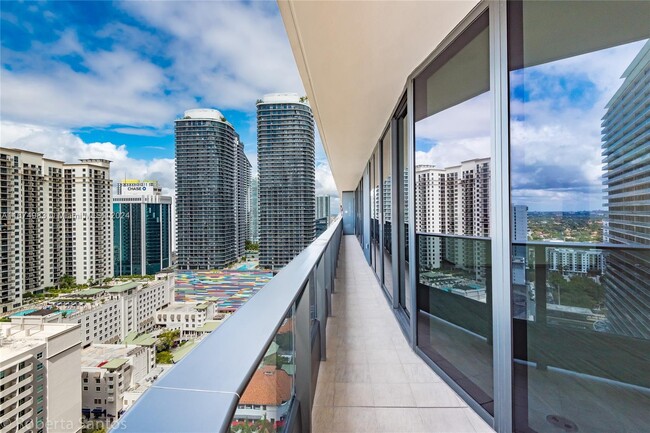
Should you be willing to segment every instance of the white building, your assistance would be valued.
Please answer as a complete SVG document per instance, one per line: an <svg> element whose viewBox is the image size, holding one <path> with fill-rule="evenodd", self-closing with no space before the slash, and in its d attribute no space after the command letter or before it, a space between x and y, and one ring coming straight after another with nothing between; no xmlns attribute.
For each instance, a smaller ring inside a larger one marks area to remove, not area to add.
<svg viewBox="0 0 650 433"><path fill-rule="evenodd" d="M528 207L524 205L513 205L511 208L512 215L511 222L511 242L527 242L528 231L527 216ZM512 276L513 285L526 285L526 278L527 256L526 251L527 249L525 245L518 245L513 247Z"/></svg>
<svg viewBox="0 0 650 433"><path fill-rule="evenodd" d="M554 248L546 248L546 258L549 270L562 272L564 274L582 274L593 273L602 274L603 268L603 257L602 250L594 249Z"/></svg>
<svg viewBox="0 0 650 433"><path fill-rule="evenodd" d="M215 312L214 303L210 302L197 303L187 302L182 303L174 303L155 312L155 324L168 329L178 329L180 332L180 337L183 338L196 335L199 328L203 327L206 323L214 318Z"/></svg>
<svg viewBox="0 0 650 433"><path fill-rule="evenodd" d="M81 381L79 375L81 352L79 326L74 324L52 323L31 323L30 319L13 318L11 323L0 323L0 431L16 433L31 432L81 432L80 412L81 408Z"/></svg>
<svg viewBox="0 0 650 433"><path fill-rule="evenodd" d="M81 327L81 338L82 346L86 347L92 343L116 343L124 340L129 332L145 332L153 329L155 322L154 318L155 312L173 301L174 281L174 273L162 273L156 275L156 279L152 281L129 282L105 288L91 288L75 293L62 296L49 302L51 309L43 309L31 312L21 317L34 321L42 321L46 323L78 323ZM58 311L53 310L58 307Z"/></svg>
<svg viewBox="0 0 650 433"><path fill-rule="evenodd" d="M441 169L430 166L416 166L415 202L416 206L416 231L423 233L452 234L476 237L490 237L489 203L490 199L489 190L490 158L483 158L464 161L459 165ZM485 263L487 243L447 240L442 246L440 238L428 237L420 244L420 263L431 269L439 268L443 258L460 267L471 269L476 268L477 276L479 280L484 278L483 271L479 265Z"/></svg>
<svg viewBox="0 0 650 433"><path fill-rule="evenodd" d="M316 219L325 218L329 220L330 212L330 206L331 200L330 196L316 196Z"/></svg>
<svg viewBox="0 0 650 433"><path fill-rule="evenodd" d="M137 345L128 345L94 344L81 351L82 412L84 416L93 419L104 419L112 421L120 417L124 406L124 393L129 389L134 387L150 373L155 362L155 348Z"/></svg>
<svg viewBox="0 0 650 433"><path fill-rule="evenodd" d="M110 160L87 159L78 164L70 164L46 158L42 154L25 150L3 148L0 152L0 223L3 234L0 238L0 247L11 253L0 256L0 270L4 276L0 280L0 310L4 311L21 306L24 294L41 291L46 287L55 286L64 274L75 276L77 283L99 280L112 276L111 199Z"/></svg>

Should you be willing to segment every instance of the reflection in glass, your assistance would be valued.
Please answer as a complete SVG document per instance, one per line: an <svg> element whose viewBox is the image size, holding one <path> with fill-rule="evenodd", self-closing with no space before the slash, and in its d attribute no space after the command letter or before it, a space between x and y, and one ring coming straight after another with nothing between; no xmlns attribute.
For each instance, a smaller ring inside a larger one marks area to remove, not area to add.
<svg viewBox="0 0 650 433"><path fill-rule="evenodd" d="M646 2L509 2L510 127L512 267L515 431L555 431L558 422L572 430L597 433L645 431L650 423L650 213L650 25L650 5ZM591 23L587 26L574 26L577 21Z"/></svg>
<svg viewBox="0 0 650 433"><path fill-rule="evenodd" d="M285 432L286 422L289 415L295 392L294 384L295 366L295 351L293 310L287 316L270 345L264 357L247 386L238 403L231 425L231 433L259 432L270 433L278 433Z"/></svg>
<svg viewBox="0 0 650 433"><path fill-rule="evenodd" d="M400 237L399 245L403 246L401 260L402 262L401 267L403 273L403 277L400 288L400 304L408 314L410 312L411 294L409 278L409 230L408 223L409 201L409 177L408 168L409 154L406 110L397 120L399 146L398 144L399 158L399 167L398 171L402 173L402 181L399 186L400 189L399 194L401 198L402 206L400 218L402 218L402 230Z"/></svg>
<svg viewBox="0 0 650 433"><path fill-rule="evenodd" d="M393 290L392 263L392 219L391 215L392 211L392 160L391 137L391 128L389 128L382 139L382 174L383 178L381 183L382 189L383 207L382 211L383 235L383 255L384 259L383 266L383 283L388 293L392 298Z"/></svg>
<svg viewBox="0 0 650 433"><path fill-rule="evenodd" d="M417 236L418 266L417 296L418 316L418 346L489 413L493 413L492 323L490 245L490 168L491 160L490 137L489 40L487 13L484 13L414 80L415 119L415 161L416 231L423 234Z"/></svg>
<svg viewBox="0 0 650 433"><path fill-rule="evenodd" d="M380 194L379 183L380 174L379 155L379 150L376 150L371 159L370 182L371 187L370 192L371 229L371 255L373 268L376 275L381 276L380 260L379 251L380 239L379 232L380 228L379 223Z"/></svg>

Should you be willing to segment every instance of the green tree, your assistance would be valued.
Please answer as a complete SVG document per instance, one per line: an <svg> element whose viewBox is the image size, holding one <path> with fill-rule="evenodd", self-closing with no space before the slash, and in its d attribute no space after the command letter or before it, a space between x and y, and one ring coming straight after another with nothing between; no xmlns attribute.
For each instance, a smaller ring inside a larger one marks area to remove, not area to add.
<svg viewBox="0 0 650 433"><path fill-rule="evenodd" d="M65 289L71 289L75 287L76 285L76 280L73 276L69 275L63 275L59 280L59 287Z"/></svg>
<svg viewBox="0 0 650 433"><path fill-rule="evenodd" d="M173 362L173 356L171 352L167 351L161 351L156 354L156 363L161 364L172 364Z"/></svg>
<svg viewBox="0 0 650 433"><path fill-rule="evenodd" d="M168 330L161 332L158 338L159 341L158 346L158 352L169 351L173 347L175 343L180 337L180 330L175 329L173 330Z"/></svg>

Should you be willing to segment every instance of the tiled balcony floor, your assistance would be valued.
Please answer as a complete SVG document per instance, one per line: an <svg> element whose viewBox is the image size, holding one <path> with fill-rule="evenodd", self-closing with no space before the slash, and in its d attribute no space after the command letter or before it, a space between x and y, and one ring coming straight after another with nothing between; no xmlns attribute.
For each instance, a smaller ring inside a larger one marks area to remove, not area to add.
<svg viewBox="0 0 650 433"><path fill-rule="evenodd" d="M321 363L312 417L314 433L337 432L417 432L454 433L493 432L491 428L462 401L410 348L354 236L343 236L337 273L336 292L333 296L333 316L329 320L327 328L327 361Z"/></svg>

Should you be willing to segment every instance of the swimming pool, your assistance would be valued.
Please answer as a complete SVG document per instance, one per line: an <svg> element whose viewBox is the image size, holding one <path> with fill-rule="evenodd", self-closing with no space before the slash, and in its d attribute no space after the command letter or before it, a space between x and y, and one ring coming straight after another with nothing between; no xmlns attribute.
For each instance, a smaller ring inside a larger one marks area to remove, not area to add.
<svg viewBox="0 0 650 433"><path fill-rule="evenodd" d="M24 316L38 310L34 309L29 309L27 310L21 311L13 314L9 317L15 317Z"/></svg>

